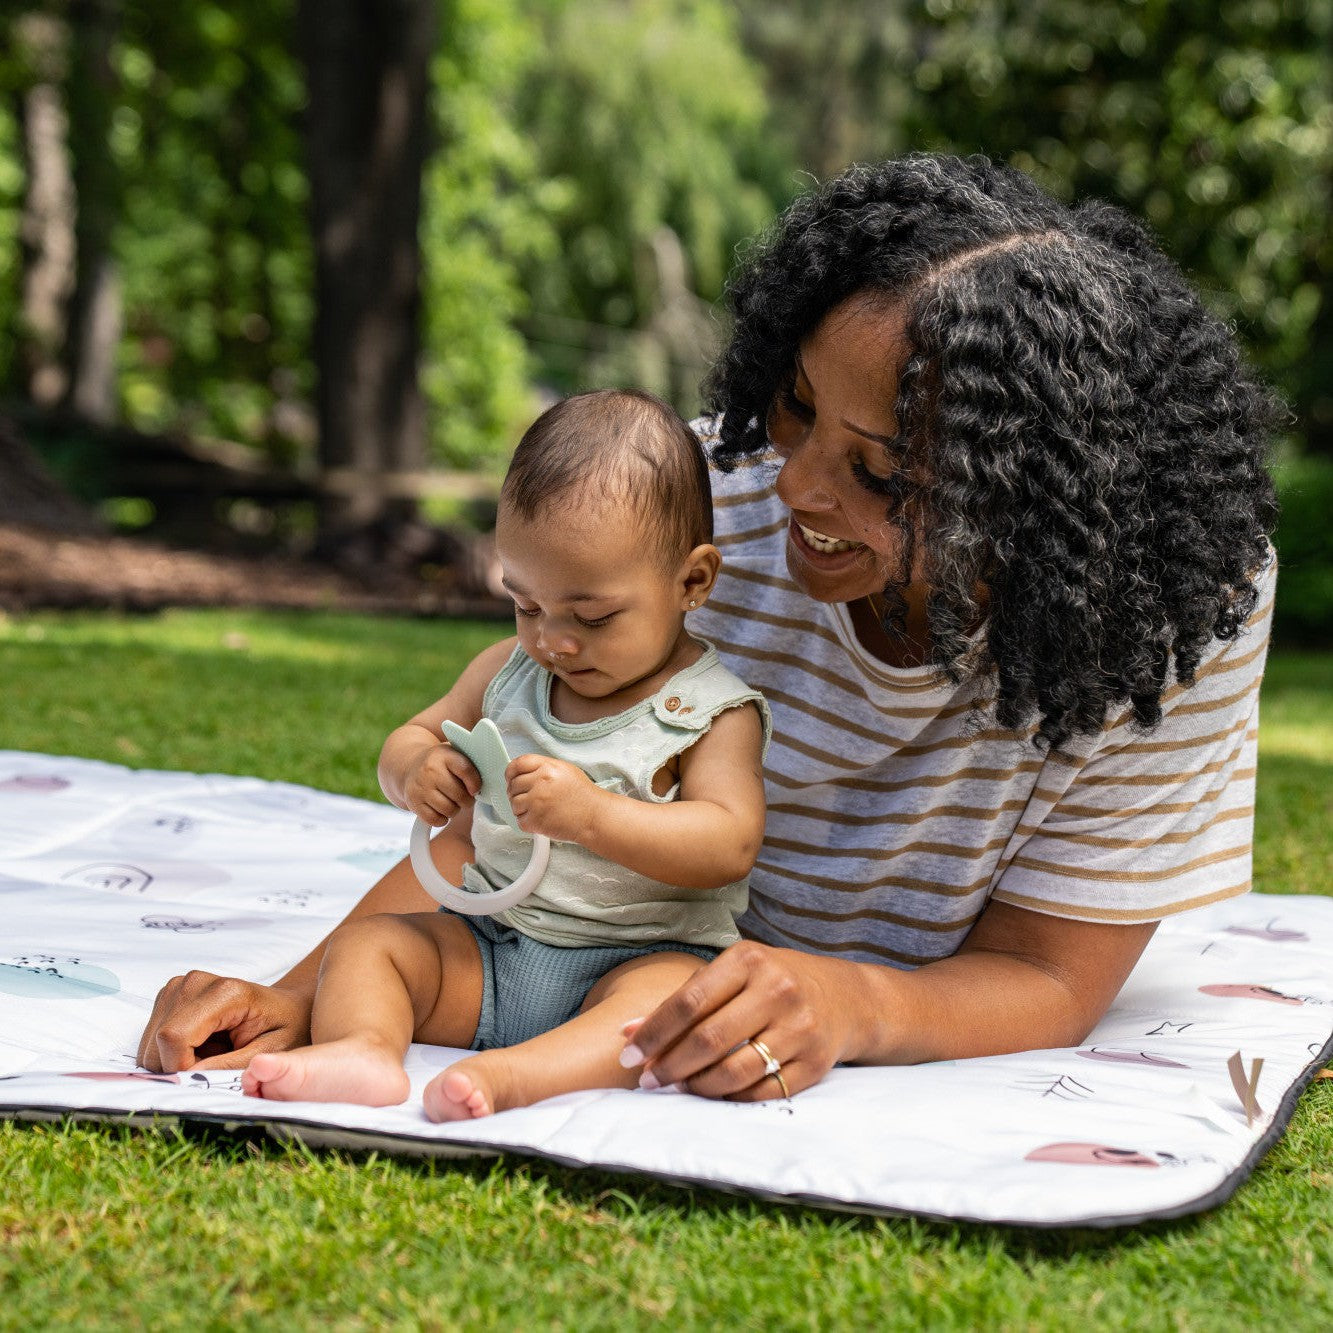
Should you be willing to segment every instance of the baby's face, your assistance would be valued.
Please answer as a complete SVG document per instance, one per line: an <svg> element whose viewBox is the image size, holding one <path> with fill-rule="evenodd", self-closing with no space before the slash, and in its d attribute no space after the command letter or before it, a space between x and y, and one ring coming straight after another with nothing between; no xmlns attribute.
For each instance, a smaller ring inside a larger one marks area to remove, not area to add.
<svg viewBox="0 0 1333 1333"><path fill-rule="evenodd" d="M611 503L557 510L528 521L502 503L495 530L504 585L514 600L518 638L526 653L583 697L604 700L668 667L683 638L683 619L689 598L683 572L665 570L655 543L646 537L641 520L628 506Z"/></svg>

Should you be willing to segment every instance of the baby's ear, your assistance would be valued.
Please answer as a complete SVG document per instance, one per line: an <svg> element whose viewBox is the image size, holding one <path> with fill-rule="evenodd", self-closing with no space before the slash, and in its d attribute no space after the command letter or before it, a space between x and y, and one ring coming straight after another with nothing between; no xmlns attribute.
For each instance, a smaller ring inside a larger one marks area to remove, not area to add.
<svg viewBox="0 0 1333 1333"><path fill-rule="evenodd" d="M679 579L684 609L689 610L702 606L711 594L720 569L722 557L717 547L711 544L701 544L690 551L680 566Z"/></svg>

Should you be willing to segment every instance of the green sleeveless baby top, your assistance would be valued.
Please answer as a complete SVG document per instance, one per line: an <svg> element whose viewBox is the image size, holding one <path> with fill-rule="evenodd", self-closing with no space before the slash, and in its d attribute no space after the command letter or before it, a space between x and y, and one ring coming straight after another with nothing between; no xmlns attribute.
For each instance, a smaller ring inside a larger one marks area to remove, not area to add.
<svg viewBox="0 0 1333 1333"><path fill-rule="evenodd" d="M656 694L619 714L575 725L557 720L550 712L551 674L517 647L485 692L482 712L496 723L511 757L537 752L577 765L600 787L636 799L663 804L678 798L678 784L660 798L652 793L653 776L671 759L691 746L722 711L753 701L762 713L765 750L771 734L770 714L763 698L722 665L713 646L705 643L702 657L670 678ZM548 870L531 896L494 919L547 944L566 947L640 945L674 940L721 949L739 938L734 920L747 906L747 880L708 890L679 888L616 865L571 842L553 842ZM478 799L471 828L477 863L465 868L464 888L486 892L510 884L528 863L533 839L500 817L488 802Z"/></svg>

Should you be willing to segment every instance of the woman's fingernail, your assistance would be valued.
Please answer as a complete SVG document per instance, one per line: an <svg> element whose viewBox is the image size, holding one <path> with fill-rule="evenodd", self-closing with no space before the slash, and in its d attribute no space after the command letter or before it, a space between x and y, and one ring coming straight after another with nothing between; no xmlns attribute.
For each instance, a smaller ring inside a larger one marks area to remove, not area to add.
<svg viewBox="0 0 1333 1333"><path fill-rule="evenodd" d="M619 1057L619 1062L622 1067L628 1069L644 1064L645 1056L641 1049L636 1045L631 1043L625 1046Z"/></svg>
<svg viewBox="0 0 1333 1333"><path fill-rule="evenodd" d="M645 1070L642 1074L639 1080L639 1088L647 1090L656 1090L661 1087L659 1079L653 1074L651 1070Z"/></svg>
<svg viewBox="0 0 1333 1333"><path fill-rule="evenodd" d="M636 1017L623 1024L621 1030L622 1034L628 1035L632 1029L635 1029L646 1021L644 1017Z"/></svg>

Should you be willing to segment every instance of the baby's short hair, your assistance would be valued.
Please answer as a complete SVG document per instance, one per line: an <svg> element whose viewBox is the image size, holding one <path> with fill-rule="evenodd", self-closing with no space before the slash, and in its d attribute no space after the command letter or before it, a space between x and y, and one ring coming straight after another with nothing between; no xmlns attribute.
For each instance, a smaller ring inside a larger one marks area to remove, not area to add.
<svg viewBox="0 0 1333 1333"><path fill-rule="evenodd" d="M712 542L713 528L711 489L704 452L693 430L665 401L640 390L598 390L568 397L544 411L524 434L513 455L500 499L529 521L548 510L589 500L627 503L637 512L664 565L673 565L697 545Z"/></svg>

